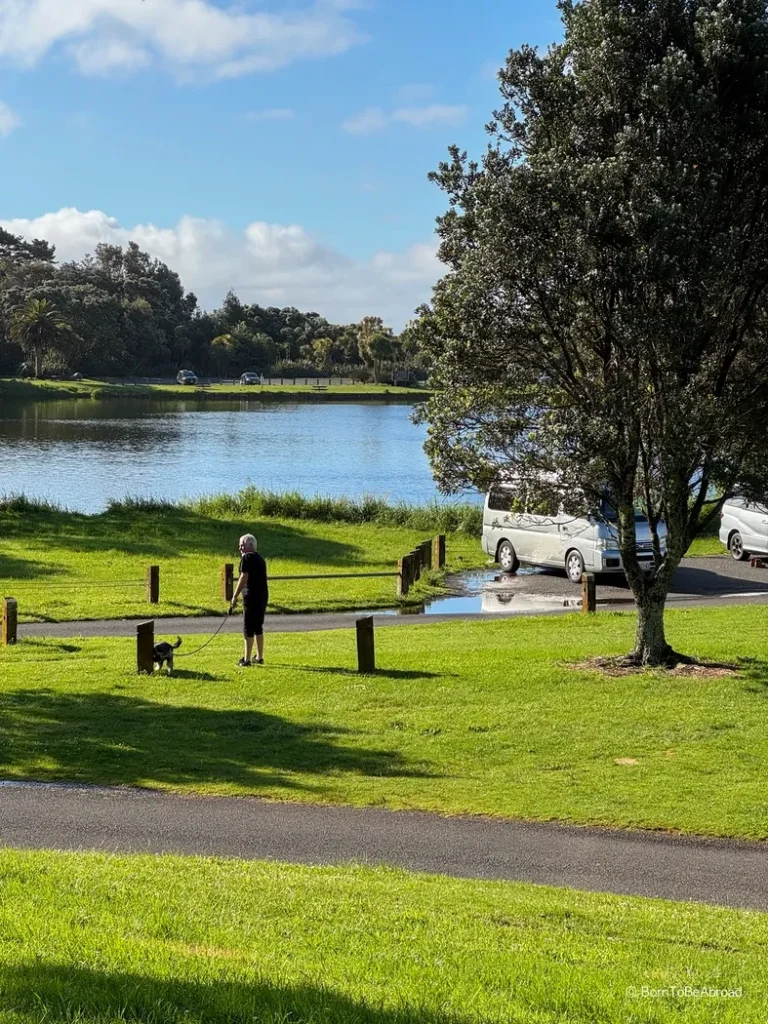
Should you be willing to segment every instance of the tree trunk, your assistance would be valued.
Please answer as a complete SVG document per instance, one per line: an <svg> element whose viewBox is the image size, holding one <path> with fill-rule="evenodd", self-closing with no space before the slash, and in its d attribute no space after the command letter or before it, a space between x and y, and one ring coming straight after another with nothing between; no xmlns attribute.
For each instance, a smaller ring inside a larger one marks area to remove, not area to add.
<svg viewBox="0 0 768 1024"><path fill-rule="evenodd" d="M39 379L41 377L42 367L42 346L39 344L35 344L34 347L35 378Z"/></svg>
<svg viewBox="0 0 768 1024"><path fill-rule="evenodd" d="M662 665L669 664L671 659L678 660L665 637L664 620L665 600L646 594L637 599L638 615L635 649L630 656L631 661L643 665Z"/></svg>

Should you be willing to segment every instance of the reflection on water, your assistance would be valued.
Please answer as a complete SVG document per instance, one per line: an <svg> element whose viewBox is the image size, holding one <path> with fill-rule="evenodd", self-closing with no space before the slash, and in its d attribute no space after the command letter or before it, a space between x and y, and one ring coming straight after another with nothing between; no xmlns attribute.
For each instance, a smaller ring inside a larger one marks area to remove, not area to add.
<svg viewBox="0 0 768 1024"><path fill-rule="evenodd" d="M161 403L130 400L88 401L5 404L0 405L0 493L24 493L89 513L103 509L108 500L131 496L175 499L217 492L233 492L251 483L263 489L356 497L369 493L395 500L422 502L438 497L423 448L426 428L412 424L410 405L388 404L217 402L215 406L187 400Z"/></svg>

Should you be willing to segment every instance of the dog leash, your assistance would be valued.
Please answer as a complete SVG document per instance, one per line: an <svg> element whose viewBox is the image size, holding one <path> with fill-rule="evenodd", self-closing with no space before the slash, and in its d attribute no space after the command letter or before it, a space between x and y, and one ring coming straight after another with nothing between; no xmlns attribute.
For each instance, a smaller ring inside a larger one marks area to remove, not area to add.
<svg viewBox="0 0 768 1024"><path fill-rule="evenodd" d="M177 654L176 658L190 657L199 653L207 647L220 633L226 624L232 612L232 608L229 608L225 617L216 632L200 647L190 652L186 652L183 654Z"/></svg>

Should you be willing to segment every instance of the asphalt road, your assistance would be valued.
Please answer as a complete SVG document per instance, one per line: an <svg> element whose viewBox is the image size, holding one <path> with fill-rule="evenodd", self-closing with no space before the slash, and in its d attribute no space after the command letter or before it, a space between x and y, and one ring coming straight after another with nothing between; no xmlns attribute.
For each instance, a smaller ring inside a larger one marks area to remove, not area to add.
<svg viewBox="0 0 768 1024"><path fill-rule="evenodd" d="M480 818L446 818L431 814L265 802L257 799L182 797L149 792L0 782L0 845L16 848L44 848L135 853L171 853L274 860L301 864L385 863L410 870L467 878L514 880L596 891L768 910L768 845L684 838L646 832L624 832Z"/></svg>
<svg viewBox="0 0 768 1024"><path fill-rule="evenodd" d="M719 598L749 595L764 595L768 600L768 570L752 568L749 562L738 562L727 556L707 556L683 559L674 580L670 592L671 603L680 598ZM558 597L580 596L579 588L570 582L564 574L554 571L545 570L521 574L513 578L512 587L523 594ZM597 580L598 600L632 602L631 592L622 575L600 575Z"/></svg>

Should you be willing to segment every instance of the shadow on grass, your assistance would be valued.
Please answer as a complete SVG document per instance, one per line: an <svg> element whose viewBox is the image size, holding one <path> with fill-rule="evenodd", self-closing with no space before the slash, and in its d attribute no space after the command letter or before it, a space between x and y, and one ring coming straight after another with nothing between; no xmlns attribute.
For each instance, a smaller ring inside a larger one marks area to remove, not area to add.
<svg viewBox="0 0 768 1024"><path fill-rule="evenodd" d="M151 556L159 559L187 551L236 561L238 538L254 528L251 520L221 519L210 517L188 509L169 504L148 509L116 510L90 516L45 506L0 513L0 531L6 539L21 540L28 538L38 544L50 537L55 547L83 553L115 551L130 555ZM267 558L276 557L312 563L344 566L357 561L362 551L357 546L322 539L305 529L262 519L258 526L259 548ZM39 576L39 564L32 562L29 574ZM25 563L9 558L10 563L19 562L17 570L21 572ZM0 577L4 570L0 562Z"/></svg>
<svg viewBox="0 0 768 1024"><path fill-rule="evenodd" d="M5 590L7 585L6 581L38 581L42 587L46 578L60 574L65 571L47 562L43 565L38 561L18 558L0 552L0 590ZM2 537L2 517L0 517L0 537Z"/></svg>
<svg viewBox="0 0 768 1024"><path fill-rule="evenodd" d="M423 1024L468 1024L469 1018L405 1006L390 1010L373 1007L328 989L308 984L293 986L225 979L197 982L188 980L168 981L141 975L55 964L39 963L29 967L0 966L0 985L5 1010L24 1014L24 1020L31 1022L82 1022L133 1021L139 1024L234 1024L243 1020L258 1024Z"/></svg>
<svg viewBox="0 0 768 1024"><path fill-rule="evenodd" d="M366 673L367 675L396 680L407 680L449 678L457 678L456 674L443 672L438 673L414 670L401 670L377 669L372 673ZM327 667L316 667L274 662L270 662L272 666L302 671L300 672L358 677L362 674L358 670L351 668Z"/></svg>
<svg viewBox="0 0 768 1024"><path fill-rule="evenodd" d="M738 658L738 665L742 678L747 684L746 688L748 692L755 693L761 693L768 696L768 661L764 661L756 658L745 658Z"/></svg>
<svg viewBox="0 0 768 1024"><path fill-rule="evenodd" d="M13 691L0 695L0 778L146 786L228 784L256 794L262 788L315 788L287 776L295 772L319 777L341 773L378 777L432 777L424 768L410 767L397 752L365 749L341 744L339 738L354 735L353 730L324 723L300 724L261 711L175 706L115 693L62 694L49 689Z"/></svg>

